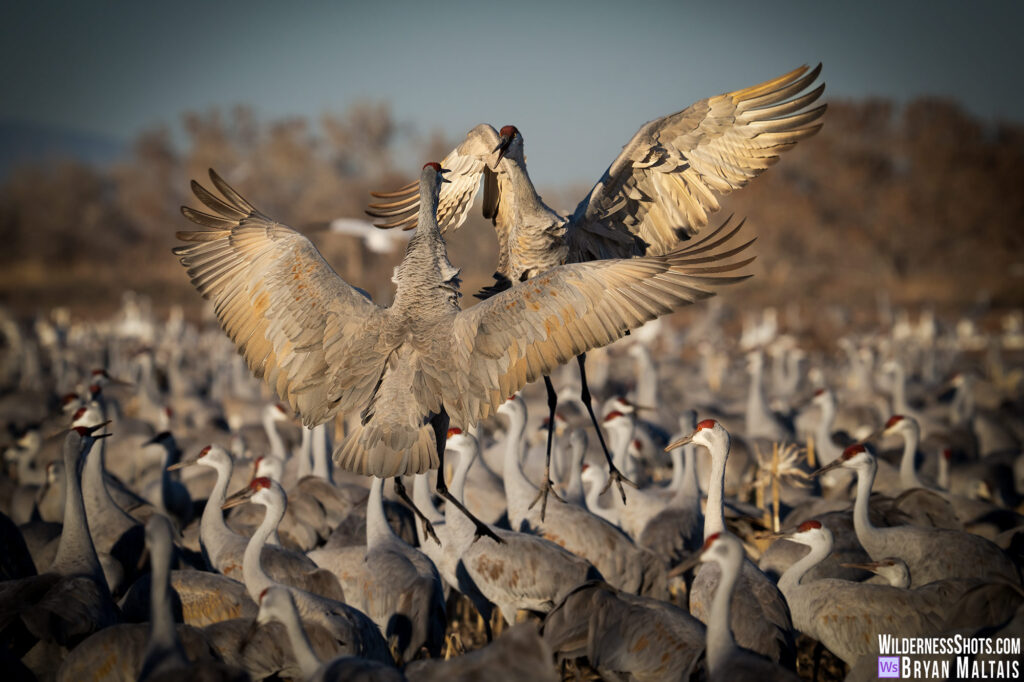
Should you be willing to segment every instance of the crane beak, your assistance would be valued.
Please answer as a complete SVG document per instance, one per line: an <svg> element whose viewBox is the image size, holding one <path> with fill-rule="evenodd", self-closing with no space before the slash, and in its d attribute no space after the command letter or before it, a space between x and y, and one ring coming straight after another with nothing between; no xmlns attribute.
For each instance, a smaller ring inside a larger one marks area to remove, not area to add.
<svg viewBox="0 0 1024 682"><path fill-rule="evenodd" d="M701 556L702 552L696 552L676 566L668 573L667 577L672 578L685 573L693 568L701 562Z"/></svg>
<svg viewBox="0 0 1024 682"><path fill-rule="evenodd" d="M499 153L495 162L495 166L503 159L511 143L511 137L505 136L501 136L499 139L499 144L491 151Z"/></svg>
<svg viewBox="0 0 1024 682"><path fill-rule="evenodd" d="M180 469L197 463L199 459L191 459L189 460L182 460L172 464L166 467L166 471L172 471Z"/></svg>
<svg viewBox="0 0 1024 682"><path fill-rule="evenodd" d="M838 468L842 467L843 461L841 458L837 458L837 459L825 466L812 473L812 476L816 477L820 476L829 471Z"/></svg>
<svg viewBox="0 0 1024 682"><path fill-rule="evenodd" d="M245 503L253 496L254 492L251 488L247 487L236 492L226 499L224 504L222 506L222 510L226 510L238 506Z"/></svg>
<svg viewBox="0 0 1024 682"><path fill-rule="evenodd" d="M689 435L667 445L664 449L665 452L668 452L684 445L691 442L696 434L696 430L695 432Z"/></svg>
<svg viewBox="0 0 1024 682"><path fill-rule="evenodd" d="M840 565L843 567L859 569L866 570L875 573L877 568L880 566L880 562L869 562L865 563L841 563Z"/></svg>
<svg viewBox="0 0 1024 682"><path fill-rule="evenodd" d="M450 172L450 169L443 168L439 171L438 176L440 179L441 183L450 183L453 182L442 175Z"/></svg>

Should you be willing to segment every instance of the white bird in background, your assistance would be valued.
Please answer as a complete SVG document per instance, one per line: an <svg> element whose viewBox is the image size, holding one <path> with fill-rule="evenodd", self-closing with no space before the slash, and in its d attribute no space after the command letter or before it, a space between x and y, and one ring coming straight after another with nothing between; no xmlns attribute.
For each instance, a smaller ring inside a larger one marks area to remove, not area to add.
<svg viewBox="0 0 1024 682"><path fill-rule="evenodd" d="M780 154L819 130L826 105L808 109L824 91L823 84L800 96L819 76L821 64L810 70L805 66L758 85L701 100L680 111L643 124L571 216L562 216L543 203L527 173L523 137L515 126L507 125L497 132L487 124L477 125L441 163L451 171L450 186L442 190L437 215L442 233L459 228L467 217L480 184L484 180L483 216L492 220L500 246L494 284L476 295L484 299L562 264L667 253L708 224L708 215L720 209L718 197L740 188L777 161ZM416 182L392 192L373 195L395 201L370 205L369 216L391 220L377 227L412 229L422 221L417 215L424 202L417 197ZM609 466L611 479L622 489L622 476L613 464L592 408L582 354L578 353L582 384L582 401L587 408ZM545 371L544 375L552 425L558 397ZM540 486L544 499L551 484L549 479ZM550 462L552 432L549 428L547 455Z"/></svg>
<svg viewBox="0 0 1024 682"><path fill-rule="evenodd" d="M221 323L258 377L262 377L311 427L341 412L361 414L333 455L342 467L366 475L393 477L439 467L449 424L465 429L490 415L510 394L586 350L606 344L646 321L713 294L707 287L743 279L724 275L750 262L721 263L747 246L719 250L738 228L723 233L724 227L669 254L561 266L462 312L459 306L459 270L450 265L435 217L443 169L432 162L421 171L419 229L410 240L402 263L395 270L396 295L390 308L378 305L340 278L305 237L263 215L211 170L211 180L224 198L218 198L193 181L193 193L217 215L182 208L184 215L206 229L177 234L191 244L174 249L199 292L212 300ZM440 475L437 490L451 504L462 506L449 494ZM478 533L489 534L487 526L477 521Z"/></svg>

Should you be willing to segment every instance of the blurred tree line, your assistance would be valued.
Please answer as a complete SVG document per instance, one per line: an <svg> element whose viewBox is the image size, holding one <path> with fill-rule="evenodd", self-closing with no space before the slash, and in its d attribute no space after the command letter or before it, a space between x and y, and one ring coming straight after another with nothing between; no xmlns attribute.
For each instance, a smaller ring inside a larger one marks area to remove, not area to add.
<svg viewBox="0 0 1024 682"><path fill-rule="evenodd" d="M887 101L832 102L821 132L784 156L779 165L724 202L723 211L747 217L750 233L758 236L755 284L745 284L728 295L730 304L775 305L830 302L873 306L882 290L896 303L962 310L980 304L1002 307L1024 305L1024 126L982 123L949 100L919 99L900 109ZM119 305L121 292L129 288L150 296L158 307L178 302L198 311L199 302L170 251L175 231L189 226L178 210L183 203L194 205L185 179L206 180L206 169L213 167L266 213L308 234L344 278L371 291L378 300L389 300L391 270L402 255L373 253L357 238L330 234L323 228L336 217L361 215L371 189L394 188L414 177L412 169L395 167L395 148L411 135L420 158L440 158L456 143L436 133L420 139L394 120L387 104L363 102L340 114L325 114L316 124L297 118L263 123L246 107L184 115L185 144L175 144L167 128L139 135L127 160L103 170L71 161L16 169L0 187L0 226L6 242L0 252L0 303L22 313L53 305L68 305L83 314L106 314ZM492 231L474 210L471 224L451 237L450 259L463 268L467 295L489 281L496 253ZM540 188L551 206L572 206L589 188Z"/></svg>

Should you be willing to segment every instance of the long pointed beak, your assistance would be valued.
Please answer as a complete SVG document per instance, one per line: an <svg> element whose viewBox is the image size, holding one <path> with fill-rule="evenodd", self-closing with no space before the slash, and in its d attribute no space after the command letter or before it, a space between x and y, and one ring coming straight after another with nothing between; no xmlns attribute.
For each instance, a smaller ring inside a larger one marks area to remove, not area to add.
<svg viewBox="0 0 1024 682"><path fill-rule="evenodd" d="M166 468L167 471L172 471L180 469L198 463L198 457L197 459L183 460L179 461L168 466Z"/></svg>
<svg viewBox="0 0 1024 682"><path fill-rule="evenodd" d="M668 573L667 577L672 578L687 572L700 563L700 559L702 552L698 551L676 566Z"/></svg>
<svg viewBox="0 0 1024 682"><path fill-rule="evenodd" d="M448 169L442 168L439 172L439 178L442 183L450 183L453 182L442 175L451 171Z"/></svg>
<svg viewBox="0 0 1024 682"><path fill-rule="evenodd" d="M224 504L222 506L222 510L226 510L240 505L248 501L253 496L254 492L251 488L247 487L236 492L226 499Z"/></svg>
<svg viewBox="0 0 1024 682"><path fill-rule="evenodd" d="M495 162L495 166L503 159L511 143L511 138L506 136L501 136L499 139L499 144L491 152L499 152Z"/></svg>
<svg viewBox="0 0 1024 682"><path fill-rule="evenodd" d="M823 467L812 473L812 476L817 477L831 470L841 467L843 463L843 459L836 459L827 465Z"/></svg>
<svg viewBox="0 0 1024 682"><path fill-rule="evenodd" d="M851 568L866 570L872 572L876 572L876 569L880 566L880 562L867 562L865 563L841 563L840 565L844 567Z"/></svg>
<svg viewBox="0 0 1024 682"><path fill-rule="evenodd" d="M695 432L689 435L667 445L664 449L665 452L668 452L684 445L691 442L696 434L696 430Z"/></svg>

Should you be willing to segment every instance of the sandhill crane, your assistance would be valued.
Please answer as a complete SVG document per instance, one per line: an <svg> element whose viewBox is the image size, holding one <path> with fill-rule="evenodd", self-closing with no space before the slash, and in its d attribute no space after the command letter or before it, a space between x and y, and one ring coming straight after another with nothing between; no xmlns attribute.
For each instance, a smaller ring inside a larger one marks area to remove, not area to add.
<svg viewBox="0 0 1024 682"><path fill-rule="evenodd" d="M283 586L291 592L302 615L327 627L339 642L343 644L350 653L390 663L391 657L380 631L370 618L360 611L340 601L275 582L264 571L261 565L261 553L271 529L277 525L283 516L286 503L285 494L279 483L267 478L256 478L245 488L228 498L223 506L230 507L250 499L266 508L264 521L256 531L247 545L243 560L243 571L247 589L255 602L265 588L277 585Z"/></svg>
<svg viewBox="0 0 1024 682"><path fill-rule="evenodd" d="M546 613L575 586L599 575L588 561L543 538L524 533L494 529L503 543L475 542L472 524L469 518L456 508L450 507L445 510L445 531L449 544L445 549L457 557L456 575L458 588L470 597L486 621L490 620L490 610L473 598L478 593L491 603L498 606L507 624L514 624L517 611L523 609ZM459 460L451 484L452 493L459 499L463 494L468 473L479 452L472 436L459 434L449 440L449 447L459 453Z"/></svg>
<svg viewBox="0 0 1024 682"><path fill-rule="evenodd" d="M366 529L367 535L365 566L366 574L362 587L363 610L376 622L385 637L399 665L411 661L424 646L431 657L439 657L444 637L446 618L443 591L438 571L427 556L407 544L396 535L387 522L383 505L383 479L374 477L367 505Z"/></svg>
<svg viewBox="0 0 1024 682"><path fill-rule="evenodd" d="M787 539L810 547L810 551L783 574L778 584L789 605L796 628L819 641L852 667L860 657L877 651L877 633L883 632L905 637L920 637L938 634L944 622L941 609L948 603L936 600L933 594L884 585L860 583L828 578L800 583L805 573L824 559L832 551L832 533L816 519L802 523L795 533L785 535Z"/></svg>
<svg viewBox="0 0 1024 682"><path fill-rule="evenodd" d="M509 419L503 475L508 505L509 525L515 530L533 530L541 536L590 561L609 584L624 591L658 597L667 596L665 562L648 550L636 546L622 531L583 508L558 500L552 501L543 520L539 509L531 506L538 489L526 478L521 469L522 451L524 447L523 436L527 419L526 405L520 397L512 396L497 411Z"/></svg>
<svg viewBox="0 0 1024 682"><path fill-rule="evenodd" d="M746 679L769 680L798 680L794 673L737 645L731 630L731 603L734 598L742 566L748 563L742 544L739 539L726 532L712 534L706 541L699 557L701 562L713 562L718 566L721 577L716 587L707 625L707 663L710 680L735 680Z"/></svg>
<svg viewBox="0 0 1024 682"><path fill-rule="evenodd" d="M211 171L211 178L224 200L193 182L193 193L218 216L183 207L185 216L207 229L177 233L180 240L194 243L174 249L199 292L213 301L219 319L257 376L263 377L310 427L339 413L360 410L361 419L334 452L336 463L366 476L393 477L439 467L449 424L465 429L486 417L510 394L586 350L606 344L647 321L711 294L705 287L740 280L726 275L749 262L720 263L747 246L718 250L737 230L716 230L703 239L664 255L561 266L462 312L459 307L459 271L449 263L436 219L442 168L431 162L421 171L419 225L393 278L398 287L391 307L381 307L338 277L306 238L262 214ZM447 492L442 475L438 477L438 491L449 503L458 505Z"/></svg>
<svg viewBox="0 0 1024 682"><path fill-rule="evenodd" d="M232 475L233 459L225 449L218 445L210 445L203 448L196 458L183 460L170 467L175 468L197 465L213 468L217 473L217 479L205 505L200 522L200 540L203 557L210 568L236 580L244 581L243 560L249 539L232 531L225 522L222 509L227 497L226 491ZM275 580L300 589L330 596L343 597L342 591L336 580L329 572L319 569L315 563L300 553L289 551L279 546L267 545L261 555L261 562L268 574Z"/></svg>
<svg viewBox="0 0 1024 682"><path fill-rule="evenodd" d="M73 427L64 438L63 454L66 483L65 519L56 558L46 573L0 583L0 638L9 643L10 651L17 659L32 650L23 661L36 675L48 677L55 672L66 652L93 633L117 622L118 614L110 594L88 527L79 474L79 463L88 453L97 439L106 436L95 434L105 423L91 427Z"/></svg>
<svg viewBox="0 0 1024 682"><path fill-rule="evenodd" d="M741 556L739 584L731 611L731 629L735 634L739 645L790 665L795 662L795 647L792 637L792 623L785 601L773 582L751 562ZM704 519L705 548L709 538L725 531L723 504L725 470L730 448L730 435L716 420L708 419L698 423L693 433L670 444L669 449L682 446L691 441L708 449L711 456L712 468L708 485ZM690 613L708 625L715 602L712 597L715 587L723 580L718 563L704 563L695 573L689 596Z"/></svg>
<svg viewBox="0 0 1024 682"><path fill-rule="evenodd" d="M473 682L484 679L490 682L519 682L526 679L535 682L556 682L561 678L551 663L552 657L550 649L530 623L522 623L506 630L494 641L481 649L445 660L425 660L415 662L406 668L405 672L411 682Z"/></svg>
<svg viewBox="0 0 1024 682"><path fill-rule="evenodd" d="M993 543L977 535L946 529L927 528L905 525L886 528L873 526L868 514L869 499L877 468L876 460L864 444L847 447L840 458L819 470L818 474L840 467L851 469L857 473L857 487L854 508L854 525L858 540L871 557L876 560L892 556L900 557L909 566L914 587L943 578L962 577L998 578L1019 585L1020 579L1017 568L1005 553Z"/></svg>
<svg viewBox="0 0 1024 682"><path fill-rule="evenodd" d="M287 589L272 586L264 589L260 596L259 612L253 627L276 621L283 625L294 656L303 679L309 681L335 681L357 679L370 679L380 682L394 681L400 682L406 678L394 668L375 661L349 656L341 656L322 663L315 652L301 620L292 595ZM368 677L360 677L368 673L373 673Z"/></svg>
<svg viewBox="0 0 1024 682"><path fill-rule="evenodd" d="M820 97L825 85L797 97L819 77L820 65L812 70L802 67L765 83L699 101L679 112L651 121L641 127L571 216L562 216L543 203L527 173L522 135L514 125L503 126L499 133L485 123L470 130L466 139L441 162L452 171L451 186L442 192L437 218L443 231L458 228L467 217L482 177L484 181L483 214L493 222L500 246L494 284L476 295L485 298L561 264L666 253L707 225L708 214L719 209L718 196L740 188L778 160L779 154L818 131L825 106L806 109ZM396 201L371 205L370 216L392 220L377 227L410 229L421 223L414 183L393 192L374 195ZM610 475L622 494L621 474L613 466L594 414L586 379L584 356L577 353L582 382L582 402L586 406L610 468ZM558 397L545 371L550 416L552 425ZM552 484L548 479L539 490L544 497ZM552 434L549 430L547 455L550 462Z"/></svg>
<svg viewBox="0 0 1024 682"><path fill-rule="evenodd" d="M208 645L200 630L191 626L175 624L170 579L173 548L171 523L164 516L157 514L149 519L146 526L146 539L152 570L152 581L147 602L145 623L119 624L97 632L70 653L61 666L56 679L62 682L75 682L85 679L121 680L125 682L151 678L165 670L178 670L181 675L193 660L202 665L214 663Z"/></svg>
<svg viewBox="0 0 1024 682"><path fill-rule="evenodd" d="M570 660L584 656L603 678L645 681L690 679L704 648L705 630L704 625L683 610L659 600L624 593L601 581L590 581L573 589L545 618L542 629L544 639L554 652L557 661Z"/></svg>

